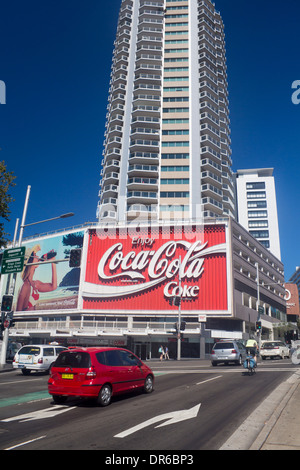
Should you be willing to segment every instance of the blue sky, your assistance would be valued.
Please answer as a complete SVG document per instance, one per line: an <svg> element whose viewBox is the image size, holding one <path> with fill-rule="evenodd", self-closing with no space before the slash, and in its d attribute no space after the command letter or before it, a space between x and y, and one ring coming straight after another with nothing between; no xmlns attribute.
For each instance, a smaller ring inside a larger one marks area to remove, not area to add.
<svg viewBox="0 0 300 470"><path fill-rule="evenodd" d="M32 185L26 223L34 222L72 211L75 217L26 228L24 236L95 221L99 187L101 161L113 44L115 37L120 0L88 0L84 2L77 0L15 0L8 2L0 0L0 79L6 83L6 105L0 105L0 158L17 177L17 185L12 192L15 202L11 204L11 222L5 224L6 231L13 235L16 217L21 219L27 187ZM225 24L230 106L233 169L273 167L275 174L282 258L287 280L300 264L299 242L300 224L299 218L300 118L300 106L292 103L292 82L300 79L299 34L300 0L215 0L216 6L221 12Z"/></svg>

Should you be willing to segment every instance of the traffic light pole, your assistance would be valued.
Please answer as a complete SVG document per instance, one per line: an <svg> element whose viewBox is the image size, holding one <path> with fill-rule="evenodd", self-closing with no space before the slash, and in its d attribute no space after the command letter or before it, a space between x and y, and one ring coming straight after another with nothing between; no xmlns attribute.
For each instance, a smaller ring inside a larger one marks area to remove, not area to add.
<svg viewBox="0 0 300 470"><path fill-rule="evenodd" d="M260 305L260 294L259 275L259 267L258 263L256 263L257 275L257 308L258 314L257 321L260 321L260 313L259 309ZM258 340L259 354L260 356L261 346L262 328L261 328L258 333Z"/></svg>
<svg viewBox="0 0 300 470"><path fill-rule="evenodd" d="M2 346L1 351L0 362L0 366L4 366L6 363L6 358L8 345L9 337L9 328L5 327L3 333ZM13 295L14 290L15 278L15 274L12 278L10 273L8 279L8 290L10 295ZM13 242L12 246L15 247L19 223L19 219L16 219L15 229ZM4 321L6 320L6 316L1 311L1 315Z"/></svg>
<svg viewBox="0 0 300 470"><path fill-rule="evenodd" d="M26 217L27 213L30 194L31 190L31 186L28 186L27 189L22 218L19 235L18 246L21 247L23 239L24 228L31 225L34 225L62 218L70 217L74 215L73 213L69 213L63 214L57 217L52 218L28 224L25 224ZM9 334L9 327L5 329L3 335L3 339L0 358L0 366L6 365L6 356L8 344ZM16 274L14 274L12 282L10 276L8 281L9 285L9 294L14 295L15 282L16 278ZM14 238L12 247L15 247L19 221L19 219L17 219L15 230ZM68 259L63 260L53 261L55 262L69 261Z"/></svg>

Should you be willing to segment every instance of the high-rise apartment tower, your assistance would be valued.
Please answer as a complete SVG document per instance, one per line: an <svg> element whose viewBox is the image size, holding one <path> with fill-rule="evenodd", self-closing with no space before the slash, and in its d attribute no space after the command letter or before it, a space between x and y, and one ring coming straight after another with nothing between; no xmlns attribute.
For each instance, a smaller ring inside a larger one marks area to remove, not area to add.
<svg viewBox="0 0 300 470"><path fill-rule="evenodd" d="M231 167L230 128L229 116L224 27L220 14L210 0L122 0L114 48L102 166L97 217L101 220L106 219L125 222L138 216L156 220L179 218L188 219L229 216L235 216L234 185Z"/></svg>

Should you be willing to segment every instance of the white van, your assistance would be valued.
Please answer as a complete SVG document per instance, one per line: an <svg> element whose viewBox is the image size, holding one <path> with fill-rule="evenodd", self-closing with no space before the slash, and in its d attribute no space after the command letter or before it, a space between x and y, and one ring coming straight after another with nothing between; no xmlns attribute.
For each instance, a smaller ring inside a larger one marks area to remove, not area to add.
<svg viewBox="0 0 300 470"><path fill-rule="evenodd" d="M29 375L31 371L43 371L49 373L52 365L56 360L58 355L67 348L61 346L43 345L25 345L17 352L14 358L13 363L13 369L21 369L23 375Z"/></svg>

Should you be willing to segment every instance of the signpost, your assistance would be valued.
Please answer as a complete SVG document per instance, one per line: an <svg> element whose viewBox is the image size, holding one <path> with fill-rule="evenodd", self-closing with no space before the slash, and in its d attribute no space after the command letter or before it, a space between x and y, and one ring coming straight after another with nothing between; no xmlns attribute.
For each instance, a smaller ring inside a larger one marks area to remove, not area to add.
<svg viewBox="0 0 300 470"><path fill-rule="evenodd" d="M24 266L25 252L25 247L18 247L16 248L8 249L4 251L2 261L1 270L1 274L9 274L22 272Z"/></svg>

